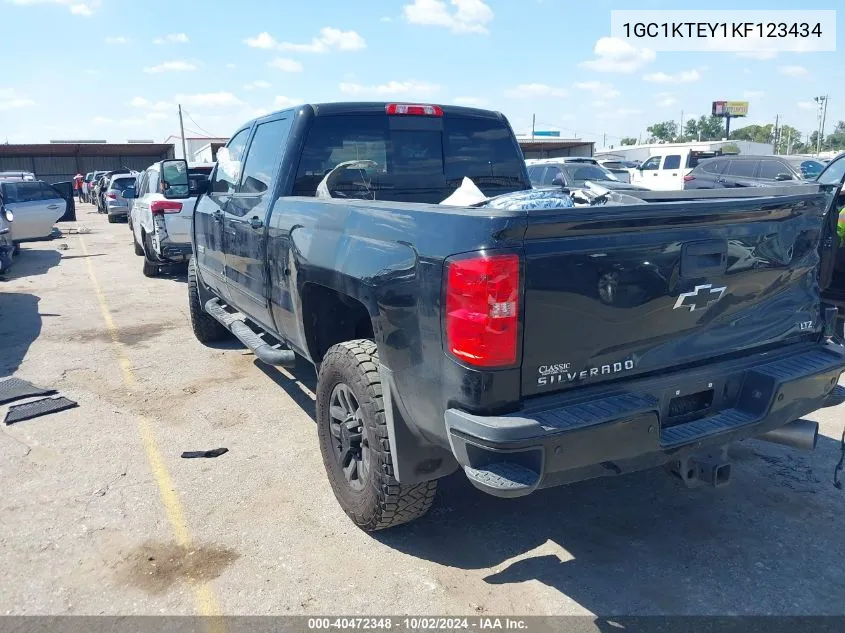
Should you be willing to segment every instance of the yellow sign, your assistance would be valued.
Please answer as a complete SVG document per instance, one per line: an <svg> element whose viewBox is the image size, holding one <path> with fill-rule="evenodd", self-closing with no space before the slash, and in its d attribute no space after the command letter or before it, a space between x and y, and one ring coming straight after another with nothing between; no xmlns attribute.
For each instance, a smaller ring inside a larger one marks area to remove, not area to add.
<svg viewBox="0 0 845 633"><path fill-rule="evenodd" d="M714 101L712 105L712 112L713 116L718 116L723 117L727 116L734 117L745 117L748 113L749 102L745 101Z"/></svg>

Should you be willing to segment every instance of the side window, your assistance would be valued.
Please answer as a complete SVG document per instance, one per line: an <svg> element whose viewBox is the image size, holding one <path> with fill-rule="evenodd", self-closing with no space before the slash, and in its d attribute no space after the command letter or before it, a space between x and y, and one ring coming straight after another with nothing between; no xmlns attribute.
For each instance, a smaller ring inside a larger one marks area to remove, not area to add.
<svg viewBox="0 0 845 633"><path fill-rule="evenodd" d="M844 156L830 163L820 175L817 181L822 184L837 184L841 183L845 174L845 156Z"/></svg>
<svg viewBox="0 0 845 633"><path fill-rule="evenodd" d="M219 149L217 157L217 166L212 184L212 193L230 195L234 193L239 181L241 162L246 144L248 140L250 129L248 128L237 133L229 142L226 147Z"/></svg>
<svg viewBox="0 0 845 633"><path fill-rule="evenodd" d="M771 180L776 180L778 174L791 174L791 169L776 160L762 160L760 163L760 167L758 177L762 179Z"/></svg>
<svg viewBox="0 0 845 633"><path fill-rule="evenodd" d="M61 198L61 195L47 183L41 182L39 185L39 191L40 199L47 201L48 200L53 200Z"/></svg>
<svg viewBox="0 0 845 633"><path fill-rule="evenodd" d="M241 194L262 195L270 189L280 158L284 151L284 147L291 124L291 119L279 119L258 125L244 161L242 179L237 191Z"/></svg>
<svg viewBox="0 0 845 633"><path fill-rule="evenodd" d="M679 168L681 163L681 159L680 155L667 155L664 160L663 167L664 170L674 170Z"/></svg>
<svg viewBox="0 0 845 633"><path fill-rule="evenodd" d="M707 162L701 165L701 169L705 172L711 174L717 175L722 173L726 166L729 161L725 159L718 159Z"/></svg>
<svg viewBox="0 0 845 633"><path fill-rule="evenodd" d="M142 172L138 179L138 182L136 190L136 196L139 198L143 196L146 192L146 188L147 178L146 172Z"/></svg>
<svg viewBox="0 0 845 633"><path fill-rule="evenodd" d="M759 161L749 160L731 160L725 175L741 178L750 178L754 176Z"/></svg>
<svg viewBox="0 0 845 633"><path fill-rule="evenodd" d="M652 170L656 170L659 168L661 157L659 156L653 156L644 162L641 167L643 171Z"/></svg>
<svg viewBox="0 0 845 633"><path fill-rule="evenodd" d="M146 192L154 194L159 193L159 174L157 170L153 169L149 169L146 173Z"/></svg>
<svg viewBox="0 0 845 633"><path fill-rule="evenodd" d="M542 175L543 167L535 165L531 165L528 169L529 178L532 184L535 185L541 184Z"/></svg>
<svg viewBox="0 0 845 633"><path fill-rule="evenodd" d="M545 173L542 181L544 185L553 185L555 177L561 174L561 170L555 166L549 166Z"/></svg>

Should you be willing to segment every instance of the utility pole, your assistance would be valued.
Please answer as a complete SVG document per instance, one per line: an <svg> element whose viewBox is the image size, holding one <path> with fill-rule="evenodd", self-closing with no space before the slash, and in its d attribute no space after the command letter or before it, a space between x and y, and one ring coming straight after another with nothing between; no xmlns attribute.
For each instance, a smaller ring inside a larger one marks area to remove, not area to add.
<svg viewBox="0 0 845 633"><path fill-rule="evenodd" d="M791 135L792 130L791 127L788 131L787 136L786 155L790 155L791 153L792 142Z"/></svg>
<svg viewBox="0 0 845 633"><path fill-rule="evenodd" d="M779 152L779 137L778 133L779 119L779 114L776 114L776 119L773 134L773 139L774 153L776 156Z"/></svg>
<svg viewBox="0 0 845 633"><path fill-rule="evenodd" d="M532 124L531 139L534 140L535 134L536 115L532 113Z"/></svg>
<svg viewBox="0 0 845 633"><path fill-rule="evenodd" d="M816 155L819 155L821 151L825 120L826 117L827 95L814 97L814 101L818 104L818 117L819 121L817 142L816 147Z"/></svg>
<svg viewBox="0 0 845 633"><path fill-rule="evenodd" d="M180 129L181 142L183 154L183 159L187 161L188 157L186 149L186 144L181 106L181 104L178 104L178 109ZM533 130L532 132L532 139L533 137Z"/></svg>
<svg viewBox="0 0 845 633"><path fill-rule="evenodd" d="M602 147L604 148L608 147L607 146L606 140L607 136L605 132L603 135L603 142Z"/></svg>
<svg viewBox="0 0 845 633"><path fill-rule="evenodd" d="M679 132L679 136L683 137L684 135L684 111L681 111L680 124Z"/></svg>
<svg viewBox="0 0 845 633"><path fill-rule="evenodd" d="M819 139L820 145L823 141L826 119L826 113L828 100L828 96L826 94L824 97L824 105L823 110L821 127L821 131Z"/></svg>

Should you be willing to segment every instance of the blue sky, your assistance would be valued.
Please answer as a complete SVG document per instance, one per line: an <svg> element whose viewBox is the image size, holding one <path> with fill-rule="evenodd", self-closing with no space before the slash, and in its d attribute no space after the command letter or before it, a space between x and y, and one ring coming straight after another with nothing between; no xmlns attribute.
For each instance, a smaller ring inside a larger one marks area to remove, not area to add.
<svg viewBox="0 0 845 633"><path fill-rule="evenodd" d="M50 139L162 139L179 131L175 103L183 103L189 135L228 135L243 121L298 101L373 100L414 100L484 106L505 112L518 133L528 131L534 114L538 129L562 129L562 135L615 144L624 135L638 136L651 122L708 114L713 99L750 100L749 118L732 125L774 122L775 116L806 133L817 128L814 96L829 93L828 128L845 116L842 51L749 56L718 52L649 52L609 39L611 9L678 9L678 2L589 0L406 0L294 2L263 0L201 3L197 0L0 0L0 55L6 70L0 86L0 142L44 142ZM707 9L836 9L834 2L726 2L710 0ZM841 14L836 29L844 33Z"/></svg>

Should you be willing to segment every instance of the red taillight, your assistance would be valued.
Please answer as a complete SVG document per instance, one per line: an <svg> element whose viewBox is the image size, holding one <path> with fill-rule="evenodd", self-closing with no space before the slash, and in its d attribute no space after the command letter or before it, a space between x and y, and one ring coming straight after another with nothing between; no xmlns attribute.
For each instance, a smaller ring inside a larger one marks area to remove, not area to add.
<svg viewBox="0 0 845 633"><path fill-rule="evenodd" d="M181 212L182 208L182 203L174 201L166 201L153 201L150 206L152 215L161 215Z"/></svg>
<svg viewBox="0 0 845 633"><path fill-rule="evenodd" d="M683 178L684 182L689 182L695 180L695 177L691 175L685 175Z"/></svg>
<svg viewBox="0 0 845 633"><path fill-rule="evenodd" d="M117 195L113 193L108 193L107 192L106 197L111 200L115 200L117 199Z"/></svg>
<svg viewBox="0 0 845 633"><path fill-rule="evenodd" d="M387 115L401 115L424 116L428 116L443 117L443 111L441 107L435 105L415 104L403 104L391 103L386 106L385 110Z"/></svg>
<svg viewBox="0 0 845 633"><path fill-rule="evenodd" d="M494 367L510 365L516 363L517 349L520 276L519 278L519 257L514 254L455 259L447 263L446 299L446 340L449 352L464 362L481 367Z"/></svg>

